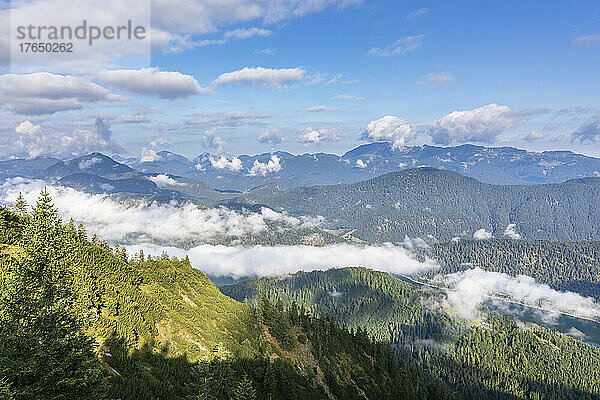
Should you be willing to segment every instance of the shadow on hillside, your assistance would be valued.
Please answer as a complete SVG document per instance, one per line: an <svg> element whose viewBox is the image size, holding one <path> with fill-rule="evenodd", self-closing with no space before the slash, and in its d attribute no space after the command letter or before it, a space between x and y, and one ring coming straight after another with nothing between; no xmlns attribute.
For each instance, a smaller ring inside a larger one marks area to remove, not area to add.
<svg viewBox="0 0 600 400"><path fill-rule="evenodd" d="M132 400L171 400L208 398L213 399L230 399L243 388L242 380L249 380L257 399L321 399L326 394L314 387L289 363L276 359L272 361L259 355L252 359L246 358L226 359L218 357L226 357L226 353L215 348L213 360L193 362L185 355L179 356L169 356L167 347L157 351L147 347L131 351L123 341L112 338L105 341L106 354L101 358L111 373L109 392L109 399Z"/></svg>

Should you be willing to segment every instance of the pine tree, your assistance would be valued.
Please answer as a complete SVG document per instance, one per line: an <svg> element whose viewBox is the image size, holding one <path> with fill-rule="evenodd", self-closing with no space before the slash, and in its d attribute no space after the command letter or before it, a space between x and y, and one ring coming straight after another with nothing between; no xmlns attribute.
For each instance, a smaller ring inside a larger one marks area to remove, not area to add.
<svg viewBox="0 0 600 400"><path fill-rule="evenodd" d="M234 390L231 399L234 400L252 400L256 399L256 391L253 386L252 381L245 376L238 384Z"/></svg>
<svg viewBox="0 0 600 400"><path fill-rule="evenodd" d="M27 214L27 204L21 192L19 192L19 194L13 206L14 209L16 213L20 215L24 215Z"/></svg>
<svg viewBox="0 0 600 400"><path fill-rule="evenodd" d="M90 343L76 317L73 306L75 295L72 291L73 283L71 266L73 260L67 255L68 243L66 231L62 226L48 193L45 189L40 196L22 235L20 246L24 252L24 257L5 260L1 268L5 273L0 280L0 370L10 383L15 398L50 399L76 398L91 399L100 397L103 389L103 380L99 363L92 351Z"/></svg>

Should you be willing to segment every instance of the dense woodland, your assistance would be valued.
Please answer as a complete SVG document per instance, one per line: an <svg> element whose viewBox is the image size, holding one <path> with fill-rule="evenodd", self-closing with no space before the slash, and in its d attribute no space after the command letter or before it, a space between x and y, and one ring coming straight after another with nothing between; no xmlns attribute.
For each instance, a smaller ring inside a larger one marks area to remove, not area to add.
<svg viewBox="0 0 600 400"><path fill-rule="evenodd" d="M253 309L222 294L202 272L191 267L188 260L171 259L165 255L157 258L147 257L142 253L129 256L117 245L113 247L71 223L62 224L48 195L44 192L30 214L21 197L11 210L0 208L0 399L272 399L373 398L440 399L453 398L452 392L439 380L425 376L416 368L409 368L397 359L389 344L374 339L363 330L349 330L328 316L315 316L292 304L287 307L262 298Z"/></svg>
<svg viewBox="0 0 600 400"><path fill-rule="evenodd" d="M240 202L265 204L277 210L282 209L296 215L319 215L325 217L329 226L356 230L353 235L369 243L401 242L406 235L413 237L426 237L430 235L441 241L450 240L454 237L473 237L474 232L482 228L493 233L495 237L502 237L505 229L509 224L514 223L518 232L528 240L600 240L600 178L587 178L555 184L520 186L485 184L457 173L429 168L418 168L387 174L362 182L347 184L298 188L285 192L251 191L240 198Z"/></svg>
<svg viewBox="0 0 600 400"><path fill-rule="evenodd" d="M520 274L532 277L539 282L545 283L558 290L568 290L600 299L600 242L569 242L533 241L502 239L476 241L472 240L455 242L438 243L421 252L422 256L427 255L435 259L440 265L440 269L433 273L450 273L465 269L478 267L485 270L504 273L515 276Z"/></svg>
<svg viewBox="0 0 600 400"><path fill-rule="evenodd" d="M523 324L512 319L486 314L481 322L463 321L447 311L442 294L413 286L385 273L357 268L322 271L299 273L281 278L265 278L246 281L221 287L224 293L249 304L256 304L262 296L288 304L297 303L316 315L329 315L352 328L362 327L368 335L378 340L391 342L399 357L409 364L419 368L430 376L439 378L461 393L465 399L600 399L600 349L553 331L530 324Z"/></svg>

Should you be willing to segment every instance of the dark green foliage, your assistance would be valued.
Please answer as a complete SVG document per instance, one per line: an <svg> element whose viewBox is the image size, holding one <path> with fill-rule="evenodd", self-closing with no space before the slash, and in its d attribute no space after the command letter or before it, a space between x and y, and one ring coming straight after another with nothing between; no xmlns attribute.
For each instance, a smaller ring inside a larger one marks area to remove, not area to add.
<svg viewBox="0 0 600 400"><path fill-rule="evenodd" d="M532 277L538 282L545 283L556 289L574 291L586 296L592 296L600 300L600 242L568 242L505 240L496 239L484 241L463 241L434 244L423 253L433 257L440 265L441 269L434 273L450 273L465 269L477 267L489 271L500 272L515 276L520 274Z"/></svg>
<svg viewBox="0 0 600 400"><path fill-rule="evenodd" d="M465 399L527 399L532 398L555 399L600 399L600 349L571 338L534 325L517 324L514 320L489 315L482 324L475 324L452 317L439 307L443 299L435 292L415 287L384 273L356 268L321 271L298 273L290 277L256 279L222 287L223 292L237 299L246 299L251 304L265 296L273 301L281 301L285 304L299 303L315 315L331 315L357 332L357 336L390 342L394 347L398 356L409 364L420 368L428 375L439 378L460 391Z"/></svg>
<svg viewBox="0 0 600 400"><path fill-rule="evenodd" d="M424 237L432 235L439 240L449 240L464 233L470 238L477 229L484 228L500 238L508 224L515 223L517 231L527 239L568 240L600 240L600 178L588 178L557 184L518 186L485 184L452 172L426 168L418 168L388 174L362 182L340 185L297 188L286 192L277 192L266 195L250 192L238 200L250 203L259 203L300 215L322 215L330 226L356 230L353 235L367 242L403 241L406 235L413 237Z"/></svg>
<svg viewBox="0 0 600 400"><path fill-rule="evenodd" d="M5 253L0 256L0 375L3 379L4 390L9 391L15 399L96 399L103 394L104 382L100 364L92 350L91 342L85 334L74 310L73 271L68 253L70 244L65 240L64 229L59 220L48 196L44 190L32 214L17 242L21 250L17 257L12 257Z"/></svg>
<svg viewBox="0 0 600 400"><path fill-rule="evenodd" d="M63 226L45 191L30 216L19 216L3 209L1 237L5 239L0 256L0 399L119 399L123 400L170 399L324 399L330 394L339 399L363 398L363 392L370 398L444 399L452 397L443 385L429 382L419 373L395 360L393 350L388 345L374 342L363 332L351 333L330 318L311 318L294 304L287 310L281 302L273 305L265 299L256 311L223 295L201 272L191 267L188 259L180 260L166 256L151 258L138 254L131 260L118 244L113 249L96 237L89 241L83 228L76 229L72 221Z"/></svg>

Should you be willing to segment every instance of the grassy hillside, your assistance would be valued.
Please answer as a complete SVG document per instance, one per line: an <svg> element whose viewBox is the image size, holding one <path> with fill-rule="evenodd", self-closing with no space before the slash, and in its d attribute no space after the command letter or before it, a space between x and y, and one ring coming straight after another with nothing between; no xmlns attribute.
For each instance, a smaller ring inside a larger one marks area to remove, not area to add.
<svg viewBox="0 0 600 400"><path fill-rule="evenodd" d="M485 184L456 173L428 168L418 168L388 174L366 181L352 184L298 188L286 192L272 193L266 196L250 192L239 200L251 203L261 203L296 214L324 216L330 225L350 229L357 229L352 235L369 242L402 241L405 235L423 237L431 235L440 240L449 240L454 237L464 235L471 238L476 230L483 228L500 238L509 223L514 223L518 232L526 239L571 240L600 240L600 178L588 178L556 184L521 186L501 186Z"/></svg>
<svg viewBox="0 0 600 400"><path fill-rule="evenodd" d="M294 399L401 398L444 399L453 397L444 385L433 380L425 380L419 372L408 368L394 358L392 349L386 344L374 342L361 332L350 332L328 318L313 318L294 307L287 308L264 300L257 311L224 295L201 272L191 267L188 260L170 259L166 256L153 258L138 254L129 259L121 247L112 248L94 236L90 242L82 226L62 225L48 196L44 194L31 214L17 213L0 208L0 397L8 399L176 399L205 398L228 399Z"/></svg>
<svg viewBox="0 0 600 400"><path fill-rule="evenodd" d="M517 323L513 320L490 315L481 323L474 323L453 317L445 308L439 293L412 286L385 273L354 268L296 274L282 278L265 278L252 280L222 287L223 292L239 300L253 304L263 295L274 301L281 301L285 304L296 302L317 315L329 315L355 329L362 327L368 335L393 344L400 357L410 364L420 367L429 375L440 378L461 392L465 399L595 399L600 398L600 349L563 335L534 325Z"/></svg>

